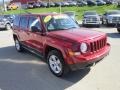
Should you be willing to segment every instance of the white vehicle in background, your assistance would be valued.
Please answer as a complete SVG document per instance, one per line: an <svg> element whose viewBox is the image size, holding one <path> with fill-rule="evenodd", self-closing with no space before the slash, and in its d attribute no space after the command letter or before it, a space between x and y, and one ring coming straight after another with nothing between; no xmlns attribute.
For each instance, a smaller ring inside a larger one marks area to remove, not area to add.
<svg viewBox="0 0 120 90"><path fill-rule="evenodd" d="M100 26L102 22L101 23L101 18L99 14L95 11L86 11L83 16L82 25L85 26L91 26L100 27Z"/></svg>
<svg viewBox="0 0 120 90"><path fill-rule="evenodd" d="M13 24L12 19L10 16L11 15L0 15L0 30L4 29L9 30L11 29Z"/></svg>
<svg viewBox="0 0 120 90"><path fill-rule="evenodd" d="M103 23L104 24L108 26L112 25L115 26L120 20L120 10L110 10L106 12L103 16L103 21L102 19Z"/></svg>

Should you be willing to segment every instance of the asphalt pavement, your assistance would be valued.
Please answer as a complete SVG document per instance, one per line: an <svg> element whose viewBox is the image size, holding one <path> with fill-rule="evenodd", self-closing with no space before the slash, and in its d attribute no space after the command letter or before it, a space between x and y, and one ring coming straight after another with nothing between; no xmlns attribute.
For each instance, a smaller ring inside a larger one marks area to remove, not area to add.
<svg viewBox="0 0 120 90"><path fill-rule="evenodd" d="M90 29L99 31L107 33L108 37L108 42L110 42L111 46L111 50L109 56L107 56L104 60L100 62L96 65L90 69L80 70L73 72L72 72L65 76L61 78L56 77L50 72L46 63L39 57L26 51L25 51L22 53L17 52L14 46L14 42L12 38L12 32L11 30L7 31L0 31L0 90L65 90L63 89L68 90L120 90L120 59L119 55L120 51L120 34L118 34L115 28L90 28Z"/></svg>

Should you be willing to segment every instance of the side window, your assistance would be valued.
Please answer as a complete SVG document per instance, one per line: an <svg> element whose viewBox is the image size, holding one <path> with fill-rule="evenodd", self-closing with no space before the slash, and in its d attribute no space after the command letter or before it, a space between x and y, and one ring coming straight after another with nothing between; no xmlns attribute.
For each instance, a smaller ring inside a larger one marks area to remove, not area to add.
<svg viewBox="0 0 120 90"><path fill-rule="evenodd" d="M13 25L18 26L19 26L20 17L19 16L15 16L15 18L13 22Z"/></svg>
<svg viewBox="0 0 120 90"><path fill-rule="evenodd" d="M27 29L28 22L28 18L26 17L21 17L20 22L20 27L26 29Z"/></svg>
<svg viewBox="0 0 120 90"><path fill-rule="evenodd" d="M31 27L34 26L38 28L40 32L41 30L42 32L41 25L41 24L38 18L36 17L30 17L29 20L29 28L31 31Z"/></svg>

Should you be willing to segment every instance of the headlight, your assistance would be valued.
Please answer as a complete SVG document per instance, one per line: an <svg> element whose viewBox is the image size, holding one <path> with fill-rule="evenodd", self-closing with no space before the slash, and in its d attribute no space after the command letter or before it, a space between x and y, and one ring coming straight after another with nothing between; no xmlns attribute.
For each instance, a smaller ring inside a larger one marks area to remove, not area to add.
<svg viewBox="0 0 120 90"><path fill-rule="evenodd" d="M80 51L83 53L87 53L86 52L88 48L87 44L85 43L81 43L80 47Z"/></svg>

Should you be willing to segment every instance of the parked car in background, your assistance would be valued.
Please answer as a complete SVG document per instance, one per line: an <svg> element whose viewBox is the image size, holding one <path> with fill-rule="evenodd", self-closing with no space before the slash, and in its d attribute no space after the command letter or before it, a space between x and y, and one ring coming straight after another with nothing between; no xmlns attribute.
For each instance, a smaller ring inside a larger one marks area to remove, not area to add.
<svg viewBox="0 0 120 90"><path fill-rule="evenodd" d="M61 2L55 2L55 6L57 7L61 6Z"/></svg>
<svg viewBox="0 0 120 90"><path fill-rule="evenodd" d="M101 0L96 0L98 6L105 5L107 3L105 1Z"/></svg>
<svg viewBox="0 0 120 90"><path fill-rule="evenodd" d="M5 18L10 21L10 22L12 26L15 16L16 15L3 15L4 17Z"/></svg>
<svg viewBox="0 0 120 90"><path fill-rule="evenodd" d="M77 5L81 7L82 6L87 6L88 5L86 1L78 1Z"/></svg>
<svg viewBox="0 0 120 90"><path fill-rule="evenodd" d="M110 5L108 4L115 4L117 0L116 1L114 0L103 0L107 3L106 4Z"/></svg>
<svg viewBox="0 0 120 90"><path fill-rule="evenodd" d="M51 7L55 7L55 4L52 2L48 2L50 3L47 3L48 8L50 6Z"/></svg>
<svg viewBox="0 0 120 90"><path fill-rule="evenodd" d="M98 4L94 1L92 0L87 0L87 5L89 6L93 6Z"/></svg>
<svg viewBox="0 0 120 90"><path fill-rule="evenodd" d="M38 8L41 7L40 3L38 2L34 2L33 5L34 8Z"/></svg>
<svg viewBox="0 0 120 90"><path fill-rule="evenodd" d="M18 8L17 4L13 3L11 3L7 6L7 10L14 10L18 9Z"/></svg>
<svg viewBox="0 0 120 90"><path fill-rule="evenodd" d="M94 65L100 61L109 54L110 49L110 45L111 44L107 43L107 36L105 33L94 31L92 29L92 31L85 29L80 28L78 24L72 19L68 16L63 14L30 14L26 15L21 15L15 18L14 22L13 33L13 38L15 42L15 46L17 51L19 52L25 49L22 48L24 48L42 57L48 64L50 71L55 75L59 77L64 75L70 71L71 70L75 70L89 68Z"/></svg>
<svg viewBox="0 0 120 90"><path fill-rule="evenodd" d="M42 8L43 7L48 7L48 6L47 2L39 2Z"/></svg>
<svg viewBox="0 0 120 90"><path fill-rule="evenodd" d="M27 4L27 8L30 9L34 8L34 3L36 2L30 2L28 3Z"/></svg>
<svg viewBox="0 0 120 90"><path fill-rule="evenodd" d="M65 7L65 3L63 2L59 2L61 3L61 7Z"/></svg>
<svg viewBox="0 0 120 90"><path fill-rule="evenodd" d="M110 10L106 12L105 13L103 16L103 21L102 19L103 23L104 24L109 26L112 25L116 25L116 22L117 24L120 20L120 10Z"/></svg>
<svg viewBox="0 0 120 90"><path fill-rule="evenodd" d="M99 27L102 23L99 15L96 11L86 11L83 16L83 18L82 25L85 26L94 26L97 27L95 26Z"/></svg>
<svg viewBox="0 0 120 90"><path fill-rule="evenodd" d="M61 2L61 6L63 3L63 6L69 6L69 3L67 2Z"/></svg>
<svg viewBox="0 0 120 90"><path fill-rule="evenodd" d="M70 7L71 6L76 6L77 4L77 2L73 1L68 1Z"/></svg>
<svg viewBox="0 0 120 90"><path fill-rule="evenodd" d="M7 29L7 30L11 29L13 22L8 19L9 18L3 15L0 15L0 29Z"/></svg>

